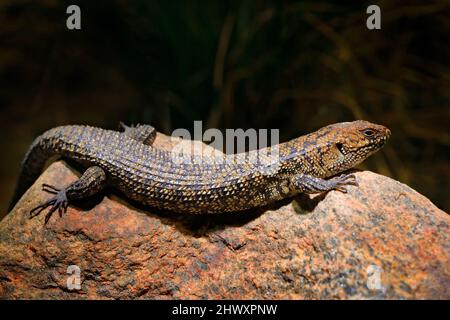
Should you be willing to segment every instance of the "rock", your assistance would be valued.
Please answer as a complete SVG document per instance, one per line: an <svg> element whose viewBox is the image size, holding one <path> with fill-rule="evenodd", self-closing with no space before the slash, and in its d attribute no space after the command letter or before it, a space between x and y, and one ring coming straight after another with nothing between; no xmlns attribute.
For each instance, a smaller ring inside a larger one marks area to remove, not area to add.
<svg viewBox="0 0 450 320"><path fill-rule="evenodd" d="M54 214L48 224L44 226L44 213L30 221L28 211L50 195L41 191L41 183L66 185L76 179L76 173L62 161L52 164L22 198L13 210L0 222L0 299L272 299L450 299L450 217L436 207L426 198L407 186L389 178L367 171L355 173L360 187L349 187L347 194L334 191L313 197L300 196L292 204L289 199L272 207L241 213L232 213L213 216L192 216L158 211L130 203L119 195L110 192L86 205L71 206L62 218ZM68 280L75 277L67 272L70 265L76 265L80 269L81 289L70 291L67 286ZM160 147L169 147L172 142L159 134L156 143Z"/></svg>

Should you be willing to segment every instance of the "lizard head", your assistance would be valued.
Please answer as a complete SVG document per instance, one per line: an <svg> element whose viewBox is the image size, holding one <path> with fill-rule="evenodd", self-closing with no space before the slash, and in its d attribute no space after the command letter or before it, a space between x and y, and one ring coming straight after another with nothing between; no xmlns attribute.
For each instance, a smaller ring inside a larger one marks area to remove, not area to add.
<svg viewBox="0 0 450 320"><path fill-rule="evenodd" d="M389 129L381 125L374 124L366 121L358 120L358 121L339 123L328 126L321 129L316 133L326 140L329 147L327 152L323 155L326 170L331 174L335 174L350 169L363 161L368 157L383 147L389 138L391 133ZM319 134L322 130L323 135Z"/></svg>

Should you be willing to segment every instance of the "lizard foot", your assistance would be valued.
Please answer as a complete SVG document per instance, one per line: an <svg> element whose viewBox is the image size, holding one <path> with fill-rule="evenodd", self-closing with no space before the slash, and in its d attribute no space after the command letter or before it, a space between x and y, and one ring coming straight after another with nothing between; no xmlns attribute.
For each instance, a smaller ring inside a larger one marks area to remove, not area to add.
<svg viewBox="0 0 450 320"><path fill-rule="evenodd" d="M62 190L50 185L44 184L42 186L42 190L51 194L55 195L54 197L34 208L30 212L30 219L38 215L45 209L48 207L51 207L47 213L45 217L45 223L46 225L52 215L57 209L61 218L62 217L62 213L67 211L68 204L68 200L67 198L65 189Z"/></svg>
<svg viewBox="0 0 450 320"><path fill-rule="evenodd" d="M335 190L345 193L347 193L346 186L352 185L354 186L358 186L358 183L354 174L343 174L339 176L331 179L329 181L333 184L332 189Z"/></svg>

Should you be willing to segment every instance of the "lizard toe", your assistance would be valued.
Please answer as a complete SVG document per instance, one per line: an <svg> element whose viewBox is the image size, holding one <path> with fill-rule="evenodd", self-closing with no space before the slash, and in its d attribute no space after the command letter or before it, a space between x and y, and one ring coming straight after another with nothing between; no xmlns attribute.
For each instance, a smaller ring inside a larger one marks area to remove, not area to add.
<svg viewBox="0 0 450 320"><path fill-rule="evenodd" d="M50 191L44 190L50 193L55 194L55 196L39 205L32 209L29 213L30 219L35 217L39 215L43 211L47 208L50 207L45 217L45 224L47 223L54 212L58 210L60 217L62 217L62 214L66 212L68 205L68 201L65 190L61 190L57 192L53 190Z"/></svg>

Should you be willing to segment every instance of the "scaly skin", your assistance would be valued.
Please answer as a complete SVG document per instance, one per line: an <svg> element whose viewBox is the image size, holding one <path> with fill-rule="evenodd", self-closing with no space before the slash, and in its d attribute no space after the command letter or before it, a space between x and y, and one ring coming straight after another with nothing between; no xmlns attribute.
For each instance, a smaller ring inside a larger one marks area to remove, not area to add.
<svg viewBox="0 0 450 320"><path fill-rule="evenodd" d="M52 193L54 197L32 210L31 215L35 216L49 206L46 222L56 209L62 214L72 200L85 198L102 190L104 186L109 185L119 190L126 196L141 203L167 210L186 213L217 213L243 210L266 205L270 203L302 192L311 193L335 190L346 192L345 185L357 185L353 175L335 176L353 167L381 148L390 136L390 130L384 127L364 121L355 121L330 125L312 133L279 145L242 154L217 157L201 156L202 162L195 162L193 157L182 163L177 154L150 147L156 133L151 126L124 127L126 131L120 132L85 126L62 126L47 131L33 142L24 159L15 197L12 204L28 189L41 172L47 160L55 155L76 161L87 169L81 178L69 186L60 189L52 186L44 185L42 190Z"/></svg>

